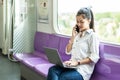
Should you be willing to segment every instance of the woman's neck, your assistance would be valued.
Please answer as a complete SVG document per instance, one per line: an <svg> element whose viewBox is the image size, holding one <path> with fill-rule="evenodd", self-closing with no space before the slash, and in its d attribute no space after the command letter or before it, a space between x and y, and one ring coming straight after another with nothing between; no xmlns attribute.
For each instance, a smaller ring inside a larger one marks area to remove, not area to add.
<svg viewBox="0 0 120 80"><path fill-rule="evenodd" d="M83 32L90 29L88 28L86 29L80 30L80 32Z"/></svg>

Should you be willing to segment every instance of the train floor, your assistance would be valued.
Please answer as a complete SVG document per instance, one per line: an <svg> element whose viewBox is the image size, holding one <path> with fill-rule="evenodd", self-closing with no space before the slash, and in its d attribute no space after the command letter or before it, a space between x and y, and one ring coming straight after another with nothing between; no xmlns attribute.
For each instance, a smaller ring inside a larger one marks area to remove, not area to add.
<svg viewBox="0 0 120 80"><path fill-rule="evenodd" d="M20 80L20 71L19 64L17 62L13 62L8 59L7 56L3 55L0 51L0 80Z"/></svg>

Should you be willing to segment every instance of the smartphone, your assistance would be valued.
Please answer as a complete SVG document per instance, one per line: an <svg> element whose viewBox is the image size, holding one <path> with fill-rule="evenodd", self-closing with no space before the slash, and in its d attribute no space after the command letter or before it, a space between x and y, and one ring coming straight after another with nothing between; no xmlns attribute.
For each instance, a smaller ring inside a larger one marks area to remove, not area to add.
<svg viewBox="0 0 120 80"><path fill-rule="evenodd" d="M76 24L76 30L79 34L79 28Z"/></svg>

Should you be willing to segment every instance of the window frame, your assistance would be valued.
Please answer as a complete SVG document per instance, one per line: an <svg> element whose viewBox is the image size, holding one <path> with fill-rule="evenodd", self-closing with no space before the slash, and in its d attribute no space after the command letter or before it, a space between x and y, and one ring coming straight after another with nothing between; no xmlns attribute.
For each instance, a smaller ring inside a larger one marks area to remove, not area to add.
<svg viewBox="0 0 120 80"><path fill-rule="evenodd" d="M70 36L66 34L60 32L58 25L58 0L53 0L53 28L55 33L58 34L65 35L66 36ZM103 40L100 39L101 42L110 43L111 44L120 45L120 43L118 42L113 41Z"/></svg>

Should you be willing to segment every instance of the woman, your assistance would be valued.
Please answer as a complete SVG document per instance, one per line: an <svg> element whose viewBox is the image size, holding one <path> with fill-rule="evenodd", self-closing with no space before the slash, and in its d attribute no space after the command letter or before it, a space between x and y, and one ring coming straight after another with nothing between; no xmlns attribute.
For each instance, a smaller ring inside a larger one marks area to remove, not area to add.
<svg viewBox="0 0 120 80"><path fill-rule="evenodd" d="M76 16L76 25L74 26L72 31L72 35L69 41L69 42L66 47L66 52L67 54L71 54L71 59L67 61L64 62L65 65L71 67L76 67L75 69L63 68L58 66L54 66L49 69L47 80L89 80L93 72L95 65L99 59L99 41L94 31L94 19L93 14L90 8L81 8L78 12Z"/></svg>

